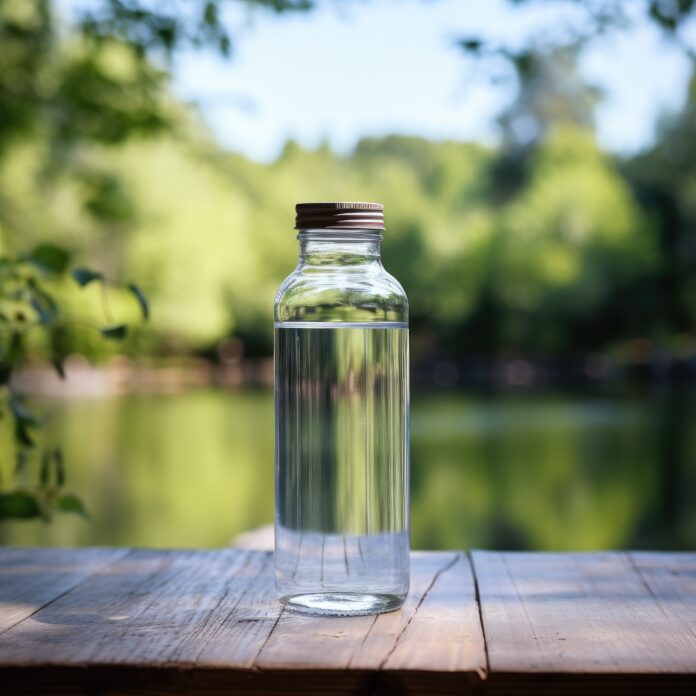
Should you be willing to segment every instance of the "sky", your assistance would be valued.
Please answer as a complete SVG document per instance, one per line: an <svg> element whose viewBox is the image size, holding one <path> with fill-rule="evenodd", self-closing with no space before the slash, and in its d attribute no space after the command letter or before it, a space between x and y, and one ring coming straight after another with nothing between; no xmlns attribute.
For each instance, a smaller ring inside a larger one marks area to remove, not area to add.
<svg viewBox="0 0 696 696"><path fill-rule="evenodd" d="M577 8L562 2L513 6L504 0L330 0L311 13L274 15L265 11L241 14L238 8L228 19L236 28L233 58L227 61L210 53L184 52L174 62L174 89L181 98L197 103L205 121L223 146L264 162L277 157L288 138L310 148L326 142L340 152L349 151L361 137L399 133L438 139L496 141L495 116L513 95L510 86L496 86L482 73L481 66L463 54L454 41L476 33L494 40L518 42L538 32L558 31L580 20ZM582 73L607 94L597 113L597 132L600 143L609 150L632 153L649 144L659 115L678 109L683 102L689 71L688 61L662 38L656 27L642 19L631 29L600 40L582 57Z"/></svg>

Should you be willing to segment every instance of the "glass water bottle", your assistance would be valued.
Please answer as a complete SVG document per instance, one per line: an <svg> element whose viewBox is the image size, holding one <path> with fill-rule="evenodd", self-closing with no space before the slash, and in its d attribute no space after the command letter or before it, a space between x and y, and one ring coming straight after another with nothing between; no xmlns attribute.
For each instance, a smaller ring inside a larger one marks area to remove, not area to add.
<svg viewBox="0 0 696 696"><path fill-rule="evenodd" d="M280 600L289 608L306 613L334 615L372 614L396 609L403 603L409 588L409 401L408 302L401 285L382 267L380 251L384 223L381 203L312 203L296 205L296 226L300 248L298 268L279 287L274 308L275 327L276 491L275 546L276 584Z"/></svg>

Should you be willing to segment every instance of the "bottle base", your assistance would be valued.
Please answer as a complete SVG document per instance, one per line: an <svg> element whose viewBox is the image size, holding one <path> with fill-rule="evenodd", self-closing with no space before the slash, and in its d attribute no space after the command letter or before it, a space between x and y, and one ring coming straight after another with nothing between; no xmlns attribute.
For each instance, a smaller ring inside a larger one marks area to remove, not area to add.
<svg viewBox="0 0 696 696"><path fill-rule="evenodd" d="M379 614L396 610L402 606L405 597L398 595L343 592L322 592L320 593L305 593L286 596L280 598L281 603L292 612L311 615L336 616L353 616Z"/></svg>

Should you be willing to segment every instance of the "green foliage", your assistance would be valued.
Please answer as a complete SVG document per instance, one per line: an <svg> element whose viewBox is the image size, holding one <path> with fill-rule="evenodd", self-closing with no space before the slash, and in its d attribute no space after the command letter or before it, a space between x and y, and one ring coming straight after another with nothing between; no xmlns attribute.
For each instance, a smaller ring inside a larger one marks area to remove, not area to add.
<svg viewBox="0 0 696 696"><path fill-rule="evenodd" d="M501 112L498 121L508 144L522 149L544 137L550 127L561 122L591 127L594 119L594 109L602 96L600 91L580 78L576 68L584 49L605 36L624 31L642 14L644 19L656 26L668 40L694 62L696 58L696 48L683 29L694 16L696 8L695 0L636 0L631 12L627 10L627 3L616 0L601 2L577 0L507 0L511 6L541 9L542 5L574 6L576 20L560 28L556 19L553 24L537 30L532 37L523 42L517 40L497 43L480 36L463 36L457 43L466 56L477 61L477 72L498 82L506 81L516 85L511 101ZM515 156L520 159L525 152L516 151Z"/></svg>
<svg viewBox="0 0 696 696"><path fill-rule="evenodd" d="M225 335L235 334L244 341L247 356L271 351L270 308L279 281L295 266L296 246L291 231L292 207L297 200L362 198L386 203L385 263L408 290L417 358L439 350L454 354L521 350L546 353L606 349L622 339L692 331L694 274L690 252L694 191L688 163L679 165L685 174L675 186L674 163L693 144L693 98L679 126L654 153L623 164L599 151L592 134L593 110L599 94L579 78L576 63L585 45L602 32L617 31L627 17L620 3L576 3L589 20L566 32L549 32L522 46L493 45L479 37L465 37L460 44L470 55L507 61L518 88L499 122L506 136L501 148L400 137L362 140L351 155L338 156L325 146L309 152L290 142L276 162L265 166L219 150L167 90L166 57L179 47L201 46L225 53L234 45L217 1L185 5L99 0L86 6L65 35L58 36L52 3L9 0L0 11L0 249L16 258L26 247L37 246L23 261L39 273L62 274L75 256L94 261L100 272L79 265L71 274L84 293L79 300L64 283L48 284L40 277L24 287L24 307L0 309L0 330L6 338L5 373L16 356L45 348L26 344L15 310L50 332L48 356L60 374L65 356L75 350L96 359L110 353L109 343L97 339L127 339L123 349L127 354L208 351ZM675 41L693 10L693 3L644 0L645 13ZM146 320L150 312L144 291L158 303L157 316L142 330L128 332L113 316L100 287L105 276L125 289L113 299L127 324L136 308ZM102 305L106 328L90 337L61 323L59 307L94 309ZM308 10L313 3L288 0L246 0L246 4L276 11ZM127 284L131 276L145 279L143 288Z"/></svg>
<svg viewBox="0 0 696 696"><path fill-rule="evenodd" d="M116 37L143 55L159 49L169 53L182 46L205 47L216 49L225 56L231 54L232 38L221 17L222 0L207 0L190 4L187 8L181 3L155 4L141 0L103 0L83 14L81 21L82 32L98 40ZM306 11L314 6L313 0L245 0L245 4L268 9L278 13L290 11Z"/></svg>
<svg viewBox="0 0 696 696"><path fill-rule="evenodd" d="M57 508L62 512L66 512L78 514L87 517L87 512L82 501L73 494L65 493L60 496L57 501Z"/></svg>
<svg viewBox="0 0 696 696"><path fill-rule="evenodd" d="M650 17L667 32L674 33L688 17L694 8L695 5L694 0L651 0L648 3L648 9Z"/></svg>
<svg viewBox="0 0 696 696"><path fill-rule="evenodd" d="M54 239L76 246L88 258L99 259L111 277L127 287L128 276L147 279L146 287L127 288L130 298L117 298L124 314L138 306L143 316L148 313L138 294L143 291L158 304L157 316L130 338L126 349L166 353L203 350L231 332L245 341L245 355L270 354L272 337L269 318L275 290L296 263L297 247L292 229L293 205L297 200L354 198L382 200L386 205L385 266L402 282L409 296L416 343L427 332L430 344L454 353L496 351L508 345L531 351L564 352L581 346L590 351L608 347L617 339L644 335L646 318L635 317L626 323L605 322L601 337L584 329L626 290L653 276L656 259L652 227L615 161L601 152L589 130L568 124L554 127L526 159L522 178L501 198L499 182L507 163L507 152L477 145L399 137L362 141L351 156L338 156L324 148L312 152L291 146L274 164L262 165L216 151L201 140L184 145L164 137L149 143L139 142L99 155L99 165L127 178L137 216L128 226L94 230L87 212L75 217L69 231L47 226ZM80 193L66 183L52 195L42 195L43 211L60 222L61 208L80 209ZM103 273L79 265L71 272L95 311L101 301L98 286ZM38 200L31 195L14 198L17 211L31 221ZM68 353L75 346L79 334L66 335ZM21 177L21 167L14 165L13 175Z"/></svg>
<svg viewBox="0 0 696 696"><path fill-rule="evenodd" d="M681 112L663 120L656 145L648 151L624 163L624 174L632 184L647 216L651 219L656 272L644 294L636 298L640 302L633 310L658 316L662 319L656 330L685 335L696 333L696 198L696 72L688 85L686 104Z"/></svg>
<svg viewBox="0 0 696 696"><path fill-rule="evenodd" d="M41 244L34 249L27 257L28 261L36 266L38 269L48 273L59 274L63 273L66 269L71 259L71 255L67 250L52 244Z"/></svg>
<svg viewBox="0 0 696 696"><path fill-rule="evenodd" d="M144 320L148 320L150 312L148 299L141 289L136 285L131 283L127 286L129 291L133 294L137 301L141 311L142 317Z"/></svg>
<svg viewBox="0 0 696 696"><path fill-rule="evenodd" d="M101 328L100 331L103 337L112 340L122 340L127 334L127 326L122 324L118 325Z"/></svg>
<svg viewBox="0 0 696 696"><path fill-rule="evenodd" d="M696 4L695 0L636 0L631 12L627 10L627 4L621 0L609 0L597 2L585 0L508 0L508 5L526 7L549 5L576 5L576 21L563 27L560 32L557 24L539 30L531 40L522 44L494 44L480 36L465 36L456 43L472 56L507 61L523 82L534 75L534 61L537 56L573 48L577 50L597 39L611 33L625 30L640 13L662 31L667 38L678 43L693 59L694 53L680 33L694 15Z"/></svg>
<svg viewBox="0 0 696 696"><path fill-rule="evenodd" d="M28 491L15 491L7 494L0 494L0 520L5 519L32 519L41 516L41 509L37 497Z"/></svg>
<svg viewBox="0 0 696 696"><path fill-rule="evenodd" d="M226 56L231 53L233 38L222 17L222 0L188 3L153 3L146 0L97 0L78 10L72 28L71 41L60 41L55 6L60 4L47 0L3 0L0 9L0 140L0 154L10 142L41 132L52 142L53 156L65 163L75 146L85 142L113 145L122 143L134 136L155 134L173 125L172 113L163 97L168 73L155 67L154 58L170 55L177 48L189 47L213 49ZM243 0L244 4L277 12L307 11L315 4L309 0Z"/></svg>
<svg viewBox="0 0 696 696"><path fill-rule="evenodd" d="M32 354L30 341L37 332L45 337L50 360L61 378L65 377L63 362L66 352L64 333L70 322L64 314L53 290L67 270L71 255L65 248L52 244L40 244L30 253L14 257L0 256L0 425L11 428L15 455L14 486L0 488L0 520L12 518L49 520L55 511L86 515L85 507L75 495L65 490L65 470L62 452L39 444L36 431L44 424L23 402L13 385L12 375L26 365ZM78 268L72 271L73 279L81 288L93 282L105 283L103 274ZM126 324L94 328L106 339L121 340L128 334ZM28 483L29 467L38 468L38 480L33 484ZM141 307L147 307L147 299L139 289L136 296ZM0 459L0 474L7 464ZM131 293L137 287L130 284Z"/></svg>
<svg viewBox="0 0 696 696"><path fill-rule="evenodd" d="M188 143L192 122L168 93L168 73L163 68L175 50L184 47L209 48L229 56L233 40L219 0L196 3L152 3L145 0L101 0L76 8L65 8L50 0L4 0L0 5L0 241L0 251L17 255L30 243L50 239L63 241L67 249L78 249L99 260L104 275L120 280L128 253L128 238L140 224L141 191L133 191L130 174L113 166L117 149L132 140L175 132L182 143ZM38 269L59 275L67 267L71 256L52 244L41 244L27 259ZM278 13L307 11L314 5L310 0L242 0L246 6ZM42 325L55 324L56 307L40 286L33 287L29 304ZM63 332L61 355L76 348L97 356L100 349L93 344L76 345L74 333ZM150 313L143 289L132 285L127 287L145 319ZM80 267L73 275L80 285L91 286L101 275ZM125 335L123 327L113 325L104 332L108 339ZM62 372L62 357L55 356L56 369ZM104 311L108 322L110 310L105 304ZM63 299L70 304L69 292Z"/></svg>
<svg viewBox="0 0 696 696"><path fill-rule="evenodd" d="M103 273L94 271L84 268L76 268L72 270L71 275L80 287L84 287L94 281L103 279Z"/></svg>
<svg viewBox="0 0 696 696"><path fill-rule="evenodd" d="M415 331L428 329L435 341L452 351L495 350L509 340L531 349L567 350L574 339L575 328L594 314L615 291L651 271L651 245L641 213L615 162L601 153L589 131L571 126L555 128L529 161L522 184L501 205L493 173L504 154L475 144L433 143L421 139L397 137L362 141L351 156L339 157L325 149L306 151L293 146L273 165L258 165L238 156L211 154L196 157L171 140L129 146L110 160L117 171L132 171L130 181L142 219L128 236L119 237L116 250L133 275L149 279L148 294L156 299L159 310L149 329L150 346L165 353L173 336L195 351L231 332L240 336L247 346L247 354L271 352L269 312L278 283L295 266L297 249L291 228L293 204L298 200L354 197L381 200L386 204L385 263L407 289ZM509 328L496 335L482 331L479 317L485 312ZM98 256L100 246L84 238L91 255ZM610 326L604 341L613 339Z"/></svg>

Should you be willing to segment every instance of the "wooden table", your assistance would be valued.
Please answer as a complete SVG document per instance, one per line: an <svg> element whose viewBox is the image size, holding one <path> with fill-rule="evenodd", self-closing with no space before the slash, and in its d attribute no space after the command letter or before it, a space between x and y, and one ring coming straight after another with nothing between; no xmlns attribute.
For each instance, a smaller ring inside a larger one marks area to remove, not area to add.
<svg viewBox="0 0 696 696"><path fill-rule="evenodd" d="M622 553L569 554L473 552L413 553L412 588L403 610L375 617L315 618L282 613L274 594L271 553L245 550L185 551L110 549L24 549L0 548L0 693L127 693L147 694L290 693L297 694L576 693L696 693L696 554Z"/></svg>

